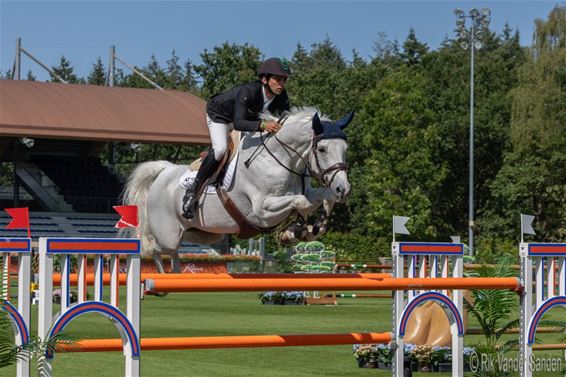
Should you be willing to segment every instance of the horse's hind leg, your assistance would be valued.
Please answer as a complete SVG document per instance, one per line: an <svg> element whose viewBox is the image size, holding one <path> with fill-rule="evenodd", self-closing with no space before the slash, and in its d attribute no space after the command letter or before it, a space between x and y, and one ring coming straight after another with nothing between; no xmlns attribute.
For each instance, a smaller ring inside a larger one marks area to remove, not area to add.
<svg viewBox="0 0 566 377"><path fill-rule="evenodd" d="M157 252L152 253L152 258L154 262L159 273L165 273L165 269L162 257L161 258L161 253ZM164 297L168 295L168 293L150 291L146 291L145 294L148 295L152 295L160 297Z"/></svg>
<svg viewBox="0 0 566 377"><path fill-rule="evenodd" d="M180 260L178 255L177 252L176 252L171 255L171 268L173 273L180 273L181 271Z"/></svg>
<svg viewBox="0 0 566 377"><path fill-rule="evenodd" d="M165 273L165 269L164 265L163 260L160 253L156 252L154 254L153 252L152 258L154 262L159 273Z"/></svg>

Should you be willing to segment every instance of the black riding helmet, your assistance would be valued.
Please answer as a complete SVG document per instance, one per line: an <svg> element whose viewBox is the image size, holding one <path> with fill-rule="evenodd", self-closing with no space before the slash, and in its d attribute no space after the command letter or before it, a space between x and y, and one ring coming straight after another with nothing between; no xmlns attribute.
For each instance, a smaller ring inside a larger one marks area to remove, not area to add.
<svg viewBox="0 0 566 377"><path fill-rule="evenodd" d="M285 59L275 58L271 58L264 61L260 66L257 72L259 77L265 76L276 75L286 77L291 77L291 70L289 66L289 62Z"/></svg>

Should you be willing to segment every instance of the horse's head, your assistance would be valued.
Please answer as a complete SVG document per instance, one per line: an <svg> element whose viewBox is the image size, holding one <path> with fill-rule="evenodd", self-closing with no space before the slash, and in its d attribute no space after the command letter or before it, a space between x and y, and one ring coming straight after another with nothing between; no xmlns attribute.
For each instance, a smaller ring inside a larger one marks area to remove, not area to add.
<svg viewBox="0 0 566 377"><path fill-rule="evenodd" d="M340 202L345 200L349 194L351 187L347 175L346 153L347 147L346 135L343 130L350 123L354 115L353 111L341 120L334 122L327 120L321 120L317 114L314 115L312 121L312 127L314 134L312 149L310 156L310 160L311 172L319 182L332 191L337 201Z"/></svg>

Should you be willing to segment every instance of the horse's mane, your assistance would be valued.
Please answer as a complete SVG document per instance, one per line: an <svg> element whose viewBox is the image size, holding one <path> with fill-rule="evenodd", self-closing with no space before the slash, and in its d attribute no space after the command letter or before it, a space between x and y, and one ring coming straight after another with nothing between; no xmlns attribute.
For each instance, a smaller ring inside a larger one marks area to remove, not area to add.
<svg viewBox="0 0 566 377"><path fill-rule="evenodd" d="M311 120L315 113L319 113L321 120L330 120L326 116L322 115L319 110L315 107L310 106L308 107L292 107L289 113L289 119L286 121L299 121L303 120L305 122ZM277 121L278 117L268 112L263 112L260 116L261 119L268 121Z"/></svg>

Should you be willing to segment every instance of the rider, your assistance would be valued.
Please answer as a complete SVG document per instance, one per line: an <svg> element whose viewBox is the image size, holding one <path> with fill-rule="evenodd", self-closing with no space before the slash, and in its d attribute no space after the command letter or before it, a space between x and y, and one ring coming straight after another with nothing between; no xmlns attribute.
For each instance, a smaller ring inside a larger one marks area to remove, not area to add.
<svg viewBox="0 0 566 377"><path fill-rule="evenodd" d="M263 62L258 69L258 80L241 85L225 92L213 95L209 100L206 108L208 125L212 143L212 149L205 158L200 167L195 179L191 182L184 195L182 209L184 218L189 219L195 217L193 212L206 181L214 174L227 150L227 145L230 133L233 129L248 132L265 131L275 134L281 129L280 123L263 121L259 118L259 114L266 110L272 113L279 113L290 109L289 101L285 88L286 82L291 73L287 59L271 58Z"/></svg>

